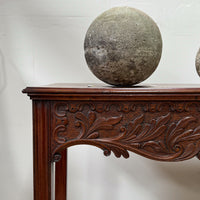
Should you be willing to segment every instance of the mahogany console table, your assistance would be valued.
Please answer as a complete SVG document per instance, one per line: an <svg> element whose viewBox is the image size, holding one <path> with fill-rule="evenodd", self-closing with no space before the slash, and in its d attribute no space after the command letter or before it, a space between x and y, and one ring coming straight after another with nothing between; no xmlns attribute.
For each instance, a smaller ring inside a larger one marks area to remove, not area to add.
<svg viewBox="0 0 200 200"><path fill-rule="evenodd" d="M52 192L52 163L56 161L55 174L55 200L66 200L66 165L67 157L66 148L75 145L84 144L93 145L103 150L104 155L108 156L113 152L116 157L122 156L128 159L130 151L154 160L163 161L181 161L190 159L196 156L200 159L200 85L149 85L145 87L119 88L110 86L78 84L60 84L43 87L28 87L22 91L28 94L33 101L33 130L34 152L34 200L51 200Z"/></svg>

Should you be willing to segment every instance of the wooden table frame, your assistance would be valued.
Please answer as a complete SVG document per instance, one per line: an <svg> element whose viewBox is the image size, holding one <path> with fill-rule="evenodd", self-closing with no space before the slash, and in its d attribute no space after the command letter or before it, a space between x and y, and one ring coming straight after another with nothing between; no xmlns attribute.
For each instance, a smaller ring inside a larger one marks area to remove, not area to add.
<svg viewBox="0 0 200 200"><path fill-rule="evenodd" d="M130 151L154 160L165 161L181 161L190 159L196 156L200 159L200 85L158 85L142 87L124 88L119 88L99 85L89 86L82 84L60 84L43 87L28 87L22 91L28 94L33 101L33 116L34 168L34 200L52 200L52 164L56 162L55 173L55 200L66 200L67 160L67 148L74 145L85 144L92 145L102 149L107 157L112 151L116 157L122 156L126 158L130 157L128 151Z"/></svg>

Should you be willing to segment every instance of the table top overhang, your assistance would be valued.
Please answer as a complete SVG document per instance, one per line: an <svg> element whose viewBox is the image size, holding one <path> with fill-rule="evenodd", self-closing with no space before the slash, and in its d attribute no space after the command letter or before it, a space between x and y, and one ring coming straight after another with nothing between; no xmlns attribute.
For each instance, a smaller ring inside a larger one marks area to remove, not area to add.
<svg viewBox="0 0 200 200"><path fill-rule="evenodd" d="M200 100L200 84L148 84L144 85L140 84L135 86L129 87L119 87L96 83L62 83L60 84L53 84L44 86L36 87L28 87L23 90L23 93L27 93L32 99L41 99L48 100L65 99L65 100L69 99L73 99L73 101L75 97L82 97L82 100L92 100L96 99L103 100L101 99L110 100L121 100L124 98L132 100L164 100L167 98L166 100Z"/></svg>

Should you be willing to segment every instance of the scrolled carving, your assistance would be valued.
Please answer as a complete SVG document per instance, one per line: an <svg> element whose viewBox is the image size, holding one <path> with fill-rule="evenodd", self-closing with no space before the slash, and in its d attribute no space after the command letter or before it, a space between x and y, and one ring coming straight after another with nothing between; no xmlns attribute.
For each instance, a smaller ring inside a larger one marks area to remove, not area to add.
<svg viewBox="0 0 200 200"><path fill-rule="evenodd" d="M81 133L77 139L83 140L82 139L86 140L90 140L90 143L92 140L96 140L96 143L99 143L104 152L105 157L106 156L108 156L111 154L111 150L115 155L116 157L120 157L122 155L126 158L130 157L126 149L121 147L120 147L114 143L113 144L107 143L105 141L104 145L102 140L101 142L101 137L99 131L102 130L112 130L116 124L117 124L121 121L122 117L122 116L113 117L105 118L104 117L96 119L96 114L93 112L89 112L88 116L85 116L85 115L81 113L77 113L75 117L79 120L75 122L75 126L77 127L81 127L82 129ZM99 138L100 140L97 139Z"/></svg>
<svg viewBox="0 0 200 200"><path fill-rule="evenodd" d="M58 103L56 104L55 105L55 112L58 117L62 116L66 116L65 115L67 111L73 113L80 111L82 111L83 107L83 105L82 104L72 103Z"/></svg>
<svg viewBox="0 0 200 200"><path fill-rule="evenodd" d="M55 104L54 109L55 115L56 125L53 131L53 134L56 142L61 143L67 142L66 141L65 134L63 135L61 134L66 132L67 129L68 119L67 117L68 105L64 103L58 103L60 104Z"/></svg>
<svg viewBox="0 0 200 200"><path fill-rule="evenodd" d="M139 109L137 111L134 102L126 107L122 104L121 107L112 104L98 107L94 104L86 107L82 106L82 111L85 107L85 112L79 111L74 113L68 110L71 114L68 118L67 116L67 112L64 114L63 110L56 111L56 125L54 131L53 151L55 155L60 150L67 147L78 144L88 144L96 146L100 148L104 151L104 155L108 156L113 152L116 157L122 156L128 159L129 155L128 151L131 151L151 159L163 161L179 161L188 159L196 156L200 158L199 154L200 150L200 126L198 126L198 120L195 116L183 114L179 114L178 117L174 117L174 110L163 115L155 112L162 108L166 108L171 104L158 104L150 110L143 111ZM70 130L74 133L70 135L68 133L68 124L70 124ZM111 107L115 114L110 114ZM140 104L141 108L145 108L144 104ZM191 104L193 109L196 104ZM183 112L181 107L178 111ZM131 112L131 116L127 114Z"/></svg>
<svg viewBox="0 0 200 200"><path fill-rule="evenodd" d="M55 162L59 162L60 161L62 157L60 153L56 153L53 157L53 161Z"/></svg>
<svg viewBox="0 0 200 200"><path fill-rule="evenodd" d="M67 124L63 125L64 124L56 126L56 128L54 130L53 134L56 142L59 143L63 143L67 142L67 139L65 133L67 129Z"/></svg>
<svg viewBox="0 0 200 200"><path fill-rule="evenodd" d="M194 129L188 129L187 127L189 123L196 122L196 120L194 117L190 116L185 117L176 122L170 122L171 114L169 114L160 117L156 120L154 119L149 123L144 124L144 115L140 116L128 124L128 129L125 129L123 134L119 137L114 140L120 142L125 143L129 143L130 147L139 149L145 153L146 155L151 154L159 160L168 160L170 159L177 160L175 159L182 160L186 159L190 157L194 157L200 150L200 146L196 144L200 144L200 126ZM160 138L161 134L164 137Z"/></svg>
<svg viewBox="0 0 200 200"><path fill-rule="evenodd" d="M167 128L166 124L169 122L170 118L170 114L161 117L156 120L154 119L152 119L150 123L144 123L144 119L145 117L143 113L141 116L135 118L135 119L128 123L128 129L124 128L124 132L123 133L120 137L115 139L116 141L120 140L121 141L128 142L131 144L140 143L153 140L154 139L160 136Z"/></svg>
<svg viewBox="0 0 200 200"><path fill-rule="evenodd" d="M99 138L99 134L98 131L101 130L109 130L113 129L114 125L120 122L123 116L104 118L105 117L100 118L99 117L97 121L96 114L93 112L89 112L88 116L86 116L83 114L79 112L80 113L77 113L75 117L79 120L75 122L75 126L78 127L82 127L82 131L78 139L94 139Z"/></svg>
<svg viewBox="0 0 200 200"><path fill-rule="evenodd" d="M132 104L134 103L130 104L119 104L117 105L117 109L119 112L123 112L127 113L131 111L135 111L136 109L136 104Z"/></svg>
<svg viewBox="0 0 200 200"><path fill-rule="evenodd" d="M144 104L143 108L144 112L160 112L161 108L159 107L160 106L155 103L147 103L149 104Z"/></svg>
<svg viewBox="0 0 200 200"><path fill-rule="evenodd" d="M167 115L159 117L158 119L152 119L150 123L144 123L144 114L138 117L130 122L127 129L123 127L120 130L124 132L118 136L114 138L104 138L103 141L100 138L97 142L103 142L107 147L105 152L109 152L113 151L116 156L119 157L122 155L126 158L128 157L127 149L134 151L139 150L141 154L152 157L159 160L161 159L163 160L171 158L172 159L185 159L189 156L192 157L196 155L199 151L200 147L194 144L190 144L186 145L183 143L190 141L200 141L200 126L194 129L187 129L187 125L192 122L195 122L195 117L189 116L179 120L178 122L173 122L169 123L171 117L169 113ZM95 139L99 138L98 130L98 125L96 129L94 127L97 125L92 125L93 120L95 117L95 113L91 113L87 123L87 118L82 115L81 119L82 121L83 135L78 139ZM121 117L116 118L112 119L101 119L99 124L106 124L105 128L111 128L113 124L115 124L121 120ZM164 138L162 141L159 137L163 134ZM88 130L88 124L90 124L90 128ZM108 124L113 120L114 123Z"/></svg>
<svg viewBox="0 0 200 200"><path fill-rule="evenodd" d="M164 102L162 103L147 103L143 105L143 111L146 112L161 112L165 109L171 112L190 112L192 108L193 109L199 112L200 112L200 104L196 102L186 102L188 103L178 102L174 103L172 102Z"/></svg>

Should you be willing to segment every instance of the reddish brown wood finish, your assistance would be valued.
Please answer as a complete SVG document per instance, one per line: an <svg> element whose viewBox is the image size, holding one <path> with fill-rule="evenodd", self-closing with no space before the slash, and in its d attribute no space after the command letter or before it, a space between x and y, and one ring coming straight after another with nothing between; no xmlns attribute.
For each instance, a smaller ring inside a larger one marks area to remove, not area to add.
<svg viewBox="0 0 200 200"><path fill-rule="evenodd" d="M61 161L56 163L55 172L55 200L66 200L67 195L66 191L67 183L67 150L63 150L61 153Z"/></svg>
<svg viewBox="0 0 200 200"><path fill-rule="evenodd" d="M51 200L51 178L52 164L51 159L50 142L49 138L51 138L49 134L50 134L50 130L49 119L50 117L49 102L39 101L34 101L33 104L33 139L34 149L33 151L34 155L33 159L34 165L34 200Z"/></svg>
<svg viewBox="0 0 200 200"><path fill-rule="evenodd" d="M57 162L56 167L56 185L55 194L56 200L65 200L66 196L66 153L65 149L73 145L86 144L95 146L104 150L104 155L108 156L113 152L116 157L129 157L128 151L134 152L142 156L152 159L162 161L180 161L190 159L196 156L200 159L200 85L158 85L142 87L120 88L99 85L95 86L79 85L69 85L54 85L43 87L28 87L23 92L28 94L33 100L34 135L34 200L51 200L51 166L54 161Z"/></svg>

